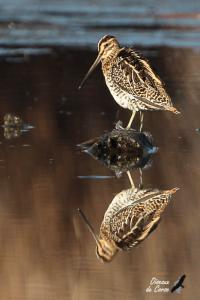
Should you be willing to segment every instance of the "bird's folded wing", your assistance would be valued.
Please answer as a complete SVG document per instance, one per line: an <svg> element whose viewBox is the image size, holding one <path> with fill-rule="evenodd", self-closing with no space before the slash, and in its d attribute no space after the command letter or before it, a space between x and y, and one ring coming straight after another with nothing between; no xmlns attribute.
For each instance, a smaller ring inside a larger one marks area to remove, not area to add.
<svg viewBox="0 0 200 300"><path fill-rule="evenodd" d="M155 90L156 92L158 89L158 85L161 86L163 85L160 78L156 75L149 64L146 59L145 59L139 54L133 50L129 48L122 48L117 57L118 63L118 68L120 68L124 73L128 80L130 84L135 84L139 83L145 87L148 86Z"/></svg>
<svg viewBox="0 0 200 300"><path fill-rule="evenodd" d="M116 64L113 65L112 71L112 75L113 81L115 81L121 89L129 93L137 98L140 94L140 101L146 99L150 101L153 99L159 103L157 103L159 106L160 100L158 99L158 95L162 95L162 101L164 100L167 104L171 105L171 100L164 88L164 84L161 82L160 78L156 75L147 61L143 57L133 50L129 48L122 48L118 55L116 59Z"/></svg>
<svg viewBox="0 0 200 300"><path fill-rule="evenodd" d="M118 247L124 250L127 250L134 246L135 246L147 237L157 226L159 222L160 217L155 217L155 210L152 211L147 213L141 213L139 216L132 211L130 209L130 213L128 216L125 211L121 211L119 216L118 214L117 219L120 222L115 222L117 218L113 218L113 222L110 225L111 231L114 239Z"/></svg>
<svg viewBox="0 0 200 300"><path fill-rule="evenodd" d="M128 211L128 209L132 207L132 206L141 202L143 202L159 194L159 190L155 189L147 189L129 188L131 189L124 190L115 196L111 203L110 204L104 216L104 221L105 223L110 222L111 219L116 216L119 215L120 212L124 210Z"/></svg>

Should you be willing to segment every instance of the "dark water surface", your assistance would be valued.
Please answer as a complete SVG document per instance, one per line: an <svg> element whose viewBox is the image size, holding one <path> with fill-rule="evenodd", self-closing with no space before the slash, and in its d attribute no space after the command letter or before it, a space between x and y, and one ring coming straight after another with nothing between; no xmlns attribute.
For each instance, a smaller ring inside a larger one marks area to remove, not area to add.
<svg viewBox="0 0 200 300"><path fill-rule="evenodd" d="M160 151L154 156L152 167L143 172L144 186L161 189L180 188L169 205L157 230L140 245L127 253L119 253L110 264L104 265L95 256L95 245L88 231L77 214L77 207L82 208L98 233L105 211L116 194L130 186L127 176L120 178L90 179L90 175L109 176L115 175L105 167L85 154L80 152L76 145L81 142L102 134L107 130L111 130L118 119L127 124L130 113L119 108L110 95L99 69L94 73L81 91L76 90L79 83L96 54L88 51L68 50L67 48L53 49L50 53L37 56L3 56L0 61L1 76L0 87L1 123L6 113L17 113L25 122L35 126L32 130L24 133L18 138L7 140L1 128L0 146L0 298L6 300L10 299L45 300L78 299L82 300L95 299L107 300L112 299L166 299L177 296L161 293L145 293L152 276L172 283L182 274L187 274L185 288L181 295L181 299L198 299L200 293L198 285L200 273L199 255L200 239L199 221L200 213L199 197L200 163L200 135L194 130L200 127L200 81L199 77L200 55L198 51L190 49L170 48L142 48L142 50L164 81L176 107L182 112L177 116L167 112L145 112L144 129L151 132ZM139 172L133 170L132 175L137 185L139 181Z"/></svg>

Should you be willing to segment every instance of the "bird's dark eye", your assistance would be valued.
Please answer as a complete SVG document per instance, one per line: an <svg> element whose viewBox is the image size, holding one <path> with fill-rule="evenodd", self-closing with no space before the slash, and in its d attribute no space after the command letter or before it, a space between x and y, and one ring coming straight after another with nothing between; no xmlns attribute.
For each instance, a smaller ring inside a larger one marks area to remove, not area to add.
<svg viewBox="0 0 200 300"><path fill-rule="evenodd" d="M109 43L105 44L105 46L103 47L107 48L108 44Z"/></svg>

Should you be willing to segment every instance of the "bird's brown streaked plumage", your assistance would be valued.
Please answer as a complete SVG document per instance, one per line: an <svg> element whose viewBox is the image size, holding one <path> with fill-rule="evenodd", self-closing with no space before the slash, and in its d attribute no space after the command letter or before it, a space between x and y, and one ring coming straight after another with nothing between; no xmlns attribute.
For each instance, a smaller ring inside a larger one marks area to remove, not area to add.
<svg viewBox="0 0 200 300"><path fill-rule="evenodd" d="M161 218L162 214L169 202L172 194L176 192L179 188L174 188L170 190L161 191L156 189L138 189L134 187L123 191L116 195L109 206L104 216L104 218L100 227L100 231L99 236L96 235L92 227L83 212L79 208L79 212L91 233L96 243L96 253L98 258L103 262L109 262L112 260L119 250L128 250L142 242L149 234L155 230Z"/></svg>
<svg viewBox="0 0 200 300"><path fill-rule="evenodd" d="M97 256L104 262L110 262L119 250L128 250L142 242L149 234L155 230L160 220L162 214L169 202L172 194L176 192L178 188L164 191L149 189L142 190L134 188L123 191L117 195L115 197L109 206L104 216L104 218L100 228L99 239L96 250Z"/></svg>
<svg viewBox="0 0 200 300"><path fill-rule="evenodd" d="M106 35L98 42L98 49L99 53L97 58L92 66L84 78L80 86L81 87L90 74L101 60L102 65L102 69L105 79L107 85L116 102L122 107L133 111L132 117L128 125L129 129L136 111L155 110L167 110L177 114L178 110L173 105L171 99L167 93L161 80L152 69L147 60L131 48L121 48L117 40L114 36L110 36Z"/></svg>

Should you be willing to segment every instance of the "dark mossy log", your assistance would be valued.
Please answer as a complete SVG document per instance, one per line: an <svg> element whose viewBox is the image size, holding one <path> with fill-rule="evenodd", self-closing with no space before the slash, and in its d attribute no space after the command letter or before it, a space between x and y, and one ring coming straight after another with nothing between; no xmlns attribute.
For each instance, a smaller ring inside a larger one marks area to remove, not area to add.
<svg viewBox="0 0 200 300"><path fill-rule="evenodd" d="M123 173L134 168L143 168L150 164L150 159L153 153L157 152L157 148L153 145L152 136L148 133L139 132L132 129L128 130L119 128L106 133L99 137L94 138L79 145L83 151L89 154L94 158L100 161L109 168L115 172L118 177Z"/></svg>

